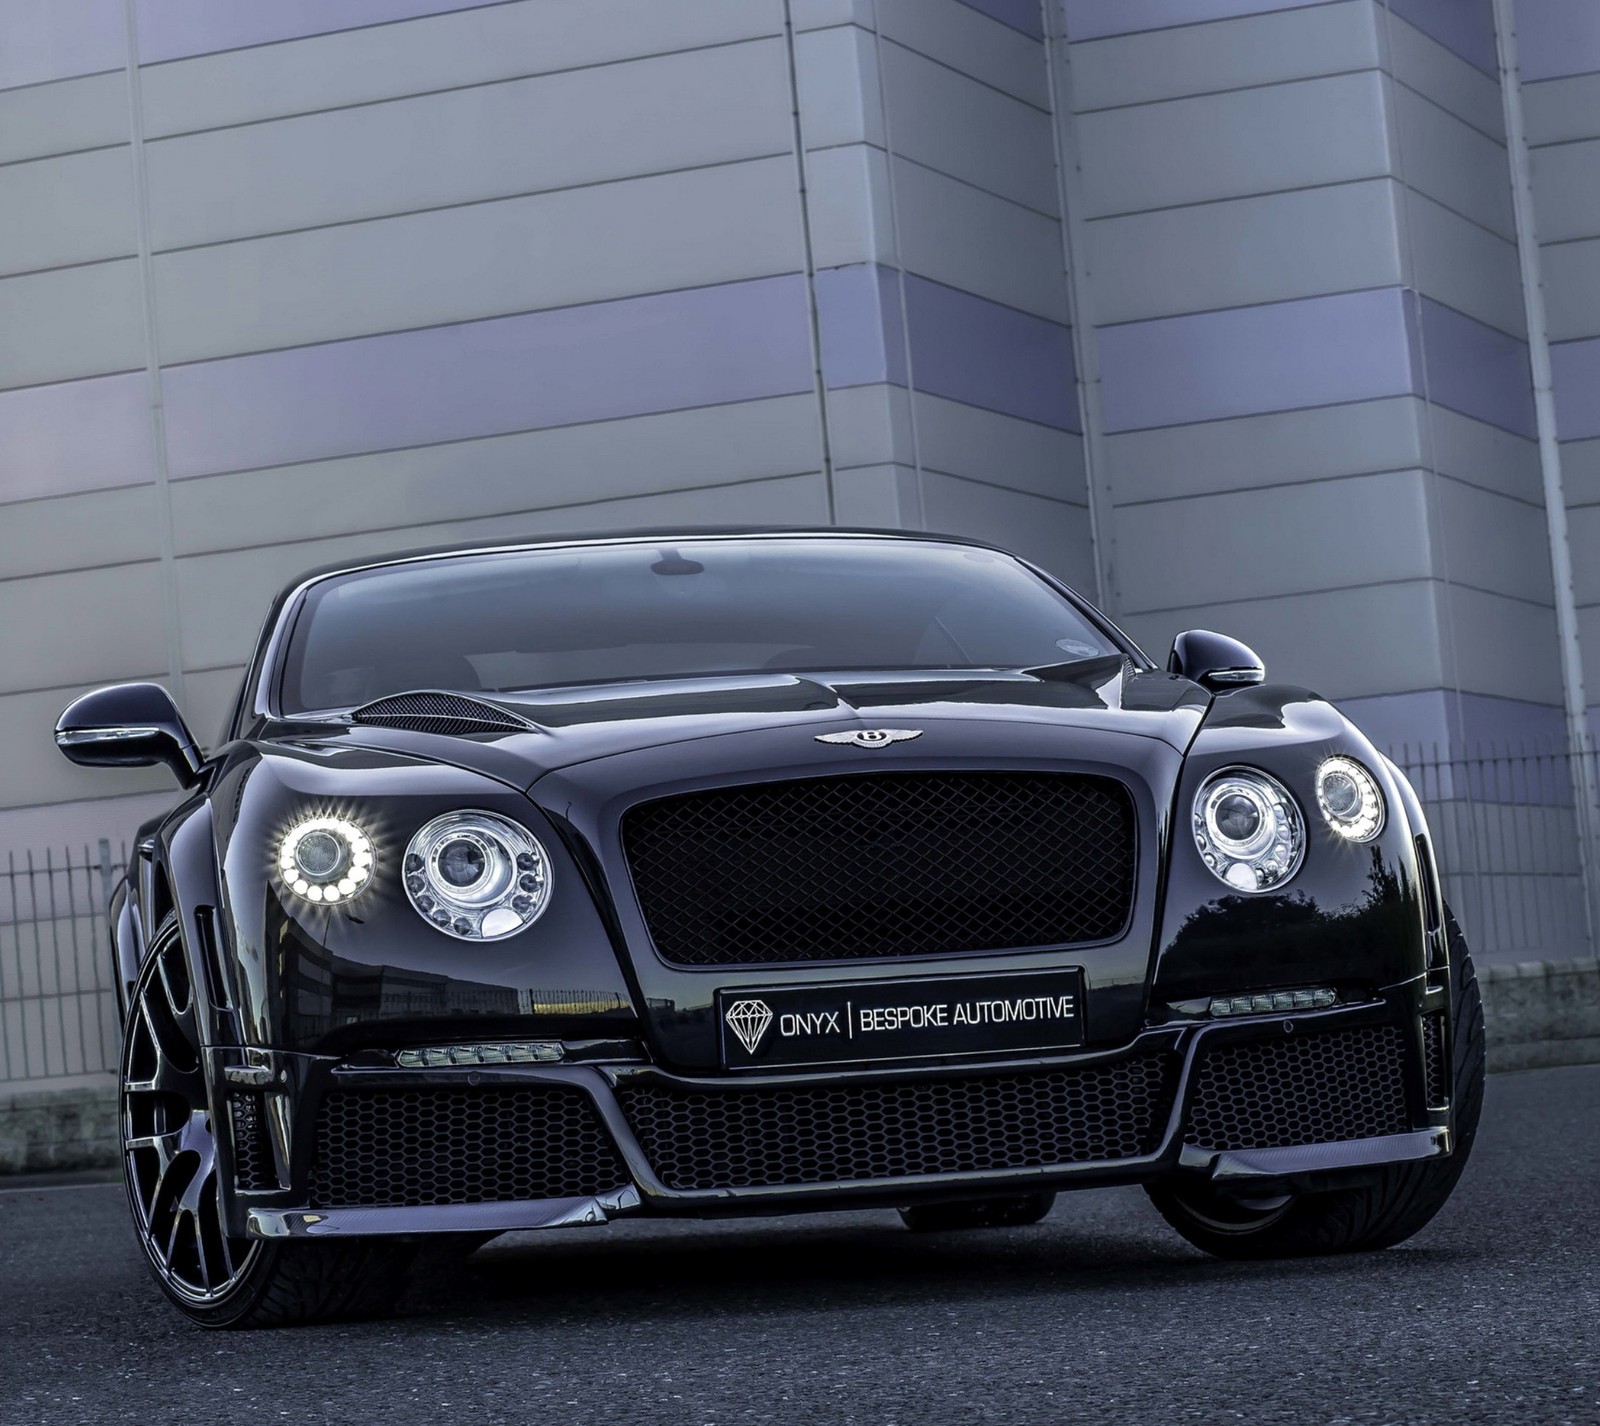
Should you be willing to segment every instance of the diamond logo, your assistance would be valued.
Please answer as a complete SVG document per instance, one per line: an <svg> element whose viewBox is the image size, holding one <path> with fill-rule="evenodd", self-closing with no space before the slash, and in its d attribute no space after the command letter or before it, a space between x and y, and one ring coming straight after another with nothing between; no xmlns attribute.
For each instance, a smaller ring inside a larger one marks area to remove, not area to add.
<svg viewBox="0 0 1600 1426"><path fill-rule="evenodd" d="M753 1055L772 1021L773 1013L763 1001L756 999L747 999L736 1002L725 1011L725 1020L747 1052Z"/></svg>

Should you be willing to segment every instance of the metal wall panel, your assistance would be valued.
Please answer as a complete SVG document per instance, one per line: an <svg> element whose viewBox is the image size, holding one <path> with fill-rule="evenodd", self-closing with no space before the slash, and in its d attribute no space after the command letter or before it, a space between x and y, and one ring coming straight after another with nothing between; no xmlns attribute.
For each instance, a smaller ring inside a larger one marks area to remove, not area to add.
<svg viewBox="0 0 1600 1426"><path fill-rule="evenodd" d="M1122 614L1279 597L1315 591L1428 578L1431 574L1425 473L1414 470L1167 500L1118 509L1115 522L1118 546L1160 551L1160 558L1143 561L1138 581L1122 584ZM1360 539L1337 538L1353 510L1383 510L1382 521L1364 521Z"/></svg>
<svg viewBox="0 0 1600 1426"><path fill-rule="evenodd" d="M0 89L39 84L126 66L124 0L74 0L70 5L58 0L9 0L4 13L4 43L0 45Z"/></svg>
<svg viewBox="0 0 1600 1426"><path fill-rule="evenodd" d="M129 141L130 115L125 71L121 71L0 92L0 164L124 143Z"/></svg>
<svg viewBox="0 0 1600 1426"><path fill-rule="evenodd" d="M0 499L13 500L126 485L153 479L153 446L149 415L149 387L144 372L0 392Z"/></svg>
<svg viewBox="0 0 1600 1426"><path fill-rule="evenodd" d="M126 148L113 148L0 166L0 274L31 271L128 255L137 250L132 163Z"/></svg>
<svg viewBox="0 0 1600 1426"><path fill-rule="evenodd" d="M779 0L696 0L691 4L663 4L658 0L524 0L377 26L193 58L146 68L142 76L145 126L151 137L174 134L611 63L621 60L783 33Z"/></svg>
<svg viewBox="0 0 1600 1426"><path fill-rule="evenodd" d="M1390 165L1381 82L1375 72L1310 80L1082 115L1076 122L1082 151L1085 218L1387 175Z"/></svg>
<svg viewBox="0 0 1600 1426"><path fill-rule="evenodd" d="M87 493L67 494L8 503L0 516L0 581L29 575L148 561L160 557L160 515L154 487L148 484Z"/></svg>
<svg viewBox="0 0 1600 1426"><path fill-rule="evenodd" d="M601 185L158 255L154 264L163 358L181 362L673 290L800 270L803 264L793 160L782 157Z"/></svg>
<svg viewBox="0 0 1600 1426"><path fill-rule="evenodd" d="M1062 233L1057 219L1003 199L917 164L895 163L891 174L901 262L908 272L1065 325L1070 315L1063 273Z"/></svg>
<svg viewBox="0 0 1600 1426"><path fill-rule="evenodd" d="M160 250L616 180L790 151L792 138L783 43L769 39L367 105L150 142L146 148L153 245Z"/></svg>
<svg viewBox="0 0 1600 1426"><path fill-rule="evenodd" d="M1098 220L1088 224L1088 264L1094 275L1096 318L1107 324L1230 307L1261 304L1334 292L1397 285L1404 281L1394 182L1381 179L1281 194L1220 201Z"/></svg>
<svg viewBox="0 0 1600 1426"><path fill-rule="evenodd" d="M150 618L150 610L162 608L161 567L154 562L79 570L0 581L0 692L58 688L94 679L110 681L143 675L166 664L165 634L159 620Z"/></svg>
<svg viewBox="0 0 1600 1426"><path fill-rule="evenodd" d="M1109 481L1121 505L1208 492L1253 489L1289 482L1414 467L1422 465L1421 401L1411 397L1398 398L1132 431L1113 435L1105 443Z"/></svg>
<svg viewBox="0 0 1600 1426"><path fill-rule="evenodd" d="M179 555L215 552L247 544L270 544L356 533L382 525L397 544L413 541L406 528L475 519L782 476L821 468L815 403L805 394L457 441L266 469L175 481L170 490L174 546Z"/></svg>
<svg viewBox="0 0 1600 1426"><path fill-rule="evenodd" d="M1068 37L1075 41L1116 34L1154 30L1228 18L1303 7L1309 0L1142 0L1136 5L1126 0L1063 0Z"/></svg>
<svg viewBox="0 0 1600 1426"><path fill-rule="evenodd" d="M804 282L797 277L725 285L177 367L164 372L170 468L175 476L249 468L761 397L811 390L812 374Z"/></svg>
<svg viewBox="0 0 1600 1426"><path fill-rule="evenodd" d="M146 355L143 297L137 262L130 259L0 278L0 333L27 333L26 340L0 341L0 389L142 368Z"/></svg>
<svg viewBox="0 0 1600 1426"><path fill-rule="evenodd" d="M885 101L892 116L894 151L900 155L1047 214L1056 214L1058 203L1053 139L1049 114L1002 94L897 44L884 44L880 51Z"/></svg>
<svg viewBox="0 0 1600 1426"><path fill-rule="evenodd" d="M1072 46L1071 58L1074 104L1080 112L1105 107L1146 103L1378 67L1379 47L1371 0L1341 0L1335 3L1266 11L1249 17L1106 38Z"/></svg>
<svg viewBox="0 0 1600 1426"><path fill-rule="evenodd" d="M1515 243L1473 223L1414 190L1406 193L1407 248L1414 264L1413 284L1424 294L1519 339L1526 336L1525 310Z"/></svg>
<svg viewBox="0 0 1600 1426"><path fill-rule="evenodd" d="M1408 394L1416 389L1408 328L1409 303L1403 288L1382 289L1106 327L1098 331L1105 427L1111 432Z"/></svg>

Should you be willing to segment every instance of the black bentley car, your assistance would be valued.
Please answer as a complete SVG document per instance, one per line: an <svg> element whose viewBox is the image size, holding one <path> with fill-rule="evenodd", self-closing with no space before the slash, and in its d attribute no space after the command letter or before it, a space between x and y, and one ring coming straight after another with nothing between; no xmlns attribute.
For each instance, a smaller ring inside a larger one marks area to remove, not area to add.
<svg viewBox="0 0 1600 1426"><path fill-rule="evenodd" d="M504 1231L600 1224L625 1215L743 1215L890 1206L916 1231L1030 1224L1068 1187L1139 1182L1178 1233L1212 1254L1256 1258L1386 1247L1418 1231L1449 1196L1471 1147L1483 1093L1483 1019L1468 951L1442 897L1422 811L1406 779L1331 704L1305 689L1272 683L1247 647L1207 631L1180 635L1163 670L1091 605L1023 560L968 539L839 530L681 531L410 553L310 573L274 603L218 748L203 752L160 686L128 684L81 697L60 718L57 743L82 764L167 764L185 789L178 807L144 828L110 914L125 1028L121 1065L123 1161L134 1224L159 1286L182 1312L208 1326L281 1323L382 1306L435 1235L466 1248Z"/></svg>

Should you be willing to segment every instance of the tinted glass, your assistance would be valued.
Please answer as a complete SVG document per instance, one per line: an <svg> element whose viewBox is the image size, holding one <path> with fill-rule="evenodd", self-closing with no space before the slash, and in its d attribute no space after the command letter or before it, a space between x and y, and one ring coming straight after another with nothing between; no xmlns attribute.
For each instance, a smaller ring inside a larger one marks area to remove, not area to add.
<svg viewBox="0 0 1600 1426"><path fill-rule="evenodd" d="M353 706L393 692L423 688L492 692L627 680L729 673L1028 667L1063 663L1119 651L1076 607L1007 555L957 546L857 539L791 538L641 543L472 555L419 562L330 578L310 590L286 651L281 697L286 712Z"/></svg>

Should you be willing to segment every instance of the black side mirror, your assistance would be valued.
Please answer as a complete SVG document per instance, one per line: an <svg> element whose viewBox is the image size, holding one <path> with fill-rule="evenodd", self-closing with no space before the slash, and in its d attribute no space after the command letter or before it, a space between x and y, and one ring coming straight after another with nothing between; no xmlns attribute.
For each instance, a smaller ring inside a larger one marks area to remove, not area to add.
<svg viewBox="0 0 1600 1426"><path fill-rule="evenodd" d="M1265 666L1257 654L1243 643L1218 633L1204 630L1190 630L1179 634L1173 643L1167 666L1168 671L1190 679L1215 692L1264 682L1266 675Z"/></svg>
<svg viewBox="0 0 1600 1426"><path fill-rule="evenodd" d="M164 688L154 683L131 683L106 687L78 698L62 713L55 730L55 743L69 760L85 766L121 767L163 764L169 767L185 789L196 782L203 758L173 700Z"/></svg>

